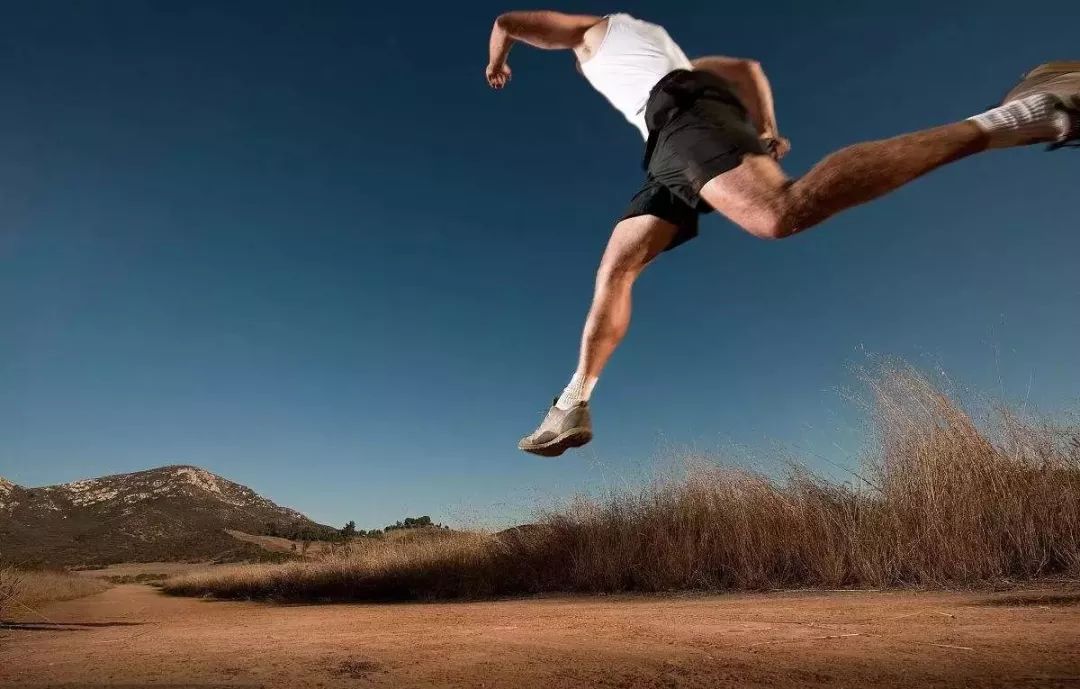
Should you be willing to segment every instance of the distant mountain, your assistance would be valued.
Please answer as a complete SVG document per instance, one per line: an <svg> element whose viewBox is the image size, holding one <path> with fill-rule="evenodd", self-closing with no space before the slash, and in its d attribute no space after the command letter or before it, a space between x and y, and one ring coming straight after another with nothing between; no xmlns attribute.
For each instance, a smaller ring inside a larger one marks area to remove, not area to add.
<svg viewBox="0 0 1080 689"><path fill-rule="evenodd" d="M37 488L23 488L0 477L0 561L65 565L104 564L129 561L222 560L259 559L266 557L266 550L231 537L225 529L257 534L264 533L271 523L282 532L307 531L329 535L331 528L319 525L295 510L279 506L246 487L194 466L168 466L150 470Z"/></svg>

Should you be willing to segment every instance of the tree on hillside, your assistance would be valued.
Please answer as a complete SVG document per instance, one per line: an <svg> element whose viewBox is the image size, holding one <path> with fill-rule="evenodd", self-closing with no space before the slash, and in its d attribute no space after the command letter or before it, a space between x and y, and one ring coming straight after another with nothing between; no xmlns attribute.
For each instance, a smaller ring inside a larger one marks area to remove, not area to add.
<svg viewBox="0 0 1080 689"><path fill-rule="evenodd" d="M420 517L406 517L404 520L398 521L394 524L386 526L385 531L405 529L428 528L434 527L437 528L447 528L442 525L433 523L430 516L425 515Z"/></svg>
<svg viewBox="0 0 1080 689"><path fill-rule="evenodd" d="M347 541L354 537L357 531L355 521L350 520L340 531L342 539Z"/></svg>

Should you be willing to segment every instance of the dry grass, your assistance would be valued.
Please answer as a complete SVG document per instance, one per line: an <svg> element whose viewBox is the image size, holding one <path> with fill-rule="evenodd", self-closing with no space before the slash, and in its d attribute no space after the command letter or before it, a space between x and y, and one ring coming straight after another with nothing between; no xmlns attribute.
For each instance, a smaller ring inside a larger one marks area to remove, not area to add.
<svg viewBox="0 0 1080 689"><path fill-rule="evenodd" d="M0 620L6 615L16 612L29 612L35 607L47 602L70 600L98 593L108 588L109 584L98 579L82 577L62 572L40 571L21 571L12 567L0 568Z"/></svg>
<svg viewBox="0 0 1080 689"><path fill-rule="evenodd" d="M282 565L244 565L217 567L169 579L162 585L166 592L184 595L213 594L230 598L273 598L283 600L395 600L422 597L456 597L462 595L461 585L481 591L490 588L487 580L491 573L490 555L498 550L499 539L492 535L432 530L405 537L358 539L346 550L341 550L316 562L295 562Z"/></svg>
<svg viewBox="0 0 1080 689"><path fill-rule="evenodd" d="M19 572L13 568L0 566L0 620L13 607L21 589L23 576Z"/></svg>
<svg viewBox="0 0 1080 689"><path fill-rule="evenodd" d="M304 541L292 540L285 538L251 534L226 528L225 532L231 537L243 542L254 544L268 551L286 556L271 561L280 562L291 559L316 558L331 554L340 547L339 543L324 541Z"/></svg>
<svg viewBox="0 0 1080 689"><path fill-rule="evenodd" d="M599 500L583 499L544 517L540 523L492 535L456 533L389 541L371 541L318 562L231 568L166 581L165 589L172 594L291 600L419 599L513 595L552 591L598 592L783 588L787 587L870 587L978 585L1053 575L1080 577L1080 432L1022 419L1005 409L980 429L958 405L910 368L892 365L869 380L875 408L876 450L853 484L830 483L796 466L782 479L721 467L700 468L681 478Z"/></svg>

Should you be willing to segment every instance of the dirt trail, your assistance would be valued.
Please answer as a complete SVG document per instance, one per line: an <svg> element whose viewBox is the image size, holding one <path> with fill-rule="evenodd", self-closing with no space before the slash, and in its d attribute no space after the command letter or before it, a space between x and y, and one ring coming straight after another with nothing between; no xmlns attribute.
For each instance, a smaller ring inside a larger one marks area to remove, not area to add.
<svg viewBox="0 0 1080 689"><path fill-rule="evenodd" d="M1080 687L1080 592L1054 591L999 594L797 593L703 597L633 597L534 599L485 603L286 606L170 598L145 585L122 585L90 598L47 606L41 611L50 621L32 617L0 631L0 687L327 687L467 687L508 688L619 687L740 687L1009 687Z"/></svg>

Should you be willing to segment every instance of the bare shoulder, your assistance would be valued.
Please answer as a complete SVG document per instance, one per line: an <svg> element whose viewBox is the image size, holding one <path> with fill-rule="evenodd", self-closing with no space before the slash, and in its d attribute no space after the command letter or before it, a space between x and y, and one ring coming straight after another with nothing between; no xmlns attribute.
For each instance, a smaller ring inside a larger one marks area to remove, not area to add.
<svg viewBox="0 0 1080 689"><path fill-rule="evenodd" d="M744 68L748 65L756 64L756 60L746 58L725 56L721 55L712 55L695 58L691 60L691 65L696 69L721 72L727 70Z"/></svg>
<svg viewBox="0 0 1080 689"><path fill-rule="evenodd" d="M578 60L583 62L591 57L599 48L603 42L607 32L609 20L607 17L590 17L592 21L591 24L584 33L581 43L575 50Z"/></svg>

